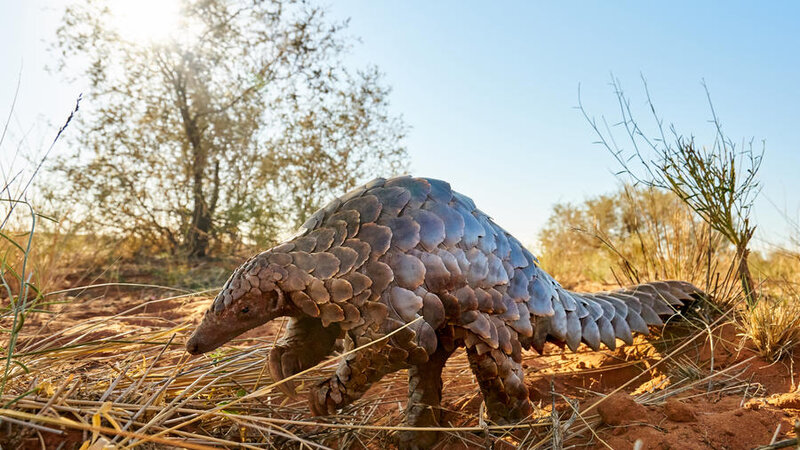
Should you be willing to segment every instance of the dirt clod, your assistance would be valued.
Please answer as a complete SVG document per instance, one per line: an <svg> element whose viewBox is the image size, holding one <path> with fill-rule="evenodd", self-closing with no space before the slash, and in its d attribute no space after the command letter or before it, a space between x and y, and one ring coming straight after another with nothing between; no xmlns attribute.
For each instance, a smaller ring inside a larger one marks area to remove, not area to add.
<svg viewBox="0 0 800 450"><path fill-rule="evenodd" d="M690 406L675 399L671 398L666 401L664 408L664 412L668 419L674 422L692 422L697 420L696 414Z"/></svg>
<svg viewBox="0 0 800 450"><path fill-rule="evenodd" d="M604 424L615 426L642 420L647 415L647 411L645 407L635 402L633 398L626 393L618 393L610 396L603 400L598 407L598 412Z"/></svg>

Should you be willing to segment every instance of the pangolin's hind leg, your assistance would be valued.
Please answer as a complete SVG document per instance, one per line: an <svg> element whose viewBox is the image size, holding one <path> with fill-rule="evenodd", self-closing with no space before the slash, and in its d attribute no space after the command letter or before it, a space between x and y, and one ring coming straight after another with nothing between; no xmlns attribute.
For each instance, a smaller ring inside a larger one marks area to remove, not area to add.
<svg viewBox="0 0 800 450"><path fill-rule="evenodd" d="M337 339L340 335L341 331L338 325L333 324L328 327L323 327L319 319L305 317L290 319L284 336L269 353L269 367L272 378L277 381L314 366L321 361L332 352ZM279 386L289 395L294 395L293 382L287 382Z"/></svg>
<svg viewBox="0 0 800 450"><path fill-rule="evenodd" d="M519 422L529 416L532 412L532 408L524 381L524 374L520 362L515 361L500 350L492 349L481 354L474 346L467 349L470 366L479 383L490 418L498 424L506 424Z"/></svg>
<svg viewBox="0 0 800 450"><path fill-rule="evenodd" d="M439 346L426 363L413 365L408 369L409 381L409 396L406 411L406 420L409 425L419 427L436 427L441 426L441 411L440 406L443 384L441 375L447 360L453 352ZM431 448L439 438L437 431L405 431L400 433L400 448L421 449Z"/></svg>
<svg viewBox="0 0 800 450"><path fill-rule="evenodd" d="M309 404L314 415L323 415L332 414L337 410L360 398L371 386L385 375L406 367L407 352L391 345L385 340L371 345L347 356L340 361L336 371L331 377L312 387L309 393ZM364 336L358 339L363 344Z"/></svg>

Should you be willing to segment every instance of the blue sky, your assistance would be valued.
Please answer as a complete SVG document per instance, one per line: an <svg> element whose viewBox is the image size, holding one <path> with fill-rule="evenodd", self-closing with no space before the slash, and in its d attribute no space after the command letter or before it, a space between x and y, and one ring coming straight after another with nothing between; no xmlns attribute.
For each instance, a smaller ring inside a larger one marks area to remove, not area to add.
<svg viewBox="0 0 800 450"><path fill-rule="evenodd" d="M608 84L612 71L641 112L644 100L639 75L646 76L659 113L685 133L708 136L710 115L701 82L705 78L727 134L734 138L766 139L766 154L761 175L764 188L755 210L761 244L784 242L791 231L781 213L797 219L800 212L800 150L800 119L800 34L797 30L800 5L789 2L599 2L508 2L492 7L476 2L389 2L350 0L329 3L331 18L351 18L349 33L360 38L346 61L353 66L379 65L393 89L391 100L393 112L401 114L412 128L407 141L413 173L448 180L457 189L474 198L478 206L526 243L533 243L553 204L611 191L616 185L614 159L602 149L576 107L580 84L583 102L591 114L615 117L615 98ZM21 62L23 72L21 93L12 127L17 137L27 131L30 148L52 138L53 130L41 125L50 120L54 126L66 116L81 86L42 72L47 59L44 42L54 33L59 2L40 0L25 2L2 0L0 22L0 84L0 118L7 114Z"/></svg>

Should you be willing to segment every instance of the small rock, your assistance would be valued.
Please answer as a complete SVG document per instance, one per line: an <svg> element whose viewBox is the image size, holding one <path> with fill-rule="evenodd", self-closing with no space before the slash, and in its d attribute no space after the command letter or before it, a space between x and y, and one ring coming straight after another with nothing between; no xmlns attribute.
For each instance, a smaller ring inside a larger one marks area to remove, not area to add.
<svg viewBox="0 0 800 450"><path fill-rule="evenodd" d="M697 420L695 413L689 406L675 399L671 398L666 401L664 408L664 412L668 419L675 422L692 422Z"/></svg>
<svg viewBox="0 0 800 450"><path fill-rule="evenodd" d="M645 407L635 402L628 394L622 393L618 393L610 396L603 400L598 407L598 411L603 423L614 426L637 421L646 421L647 411Z"/></svg>

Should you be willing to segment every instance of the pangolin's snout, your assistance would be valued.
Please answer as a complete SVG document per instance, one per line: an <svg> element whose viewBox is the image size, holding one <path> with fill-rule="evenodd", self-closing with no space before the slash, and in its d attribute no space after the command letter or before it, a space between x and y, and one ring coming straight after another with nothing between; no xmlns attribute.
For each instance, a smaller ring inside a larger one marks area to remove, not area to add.
<svg viewBox="0 0 800 450"><path fill-rule="evenodd" d="M194 355L198 355L202 353L204 353L200 350L200 346L197 338L193 335L187 342L186 345L186 349L190 354Z"/></svg>
<svg viewBox="0 0 800 450"><path fill-rule="evenodd" d="M207 314L186 342L186 350L193 355L199 355L213 350L221 345L226 340L214 339L216 334L212 332L216 329L213 324L209 324L209 318Z"/></svg>
<svg viewBox="0 0 800 450"><path fill-rule="evenodd" d="M218 348L236 336L252 327L247 324L243 327L235 323L223 323L219 316L207 312L203 319L186 342L186 351L193 355L198 355L212 351Z"/></svg>

